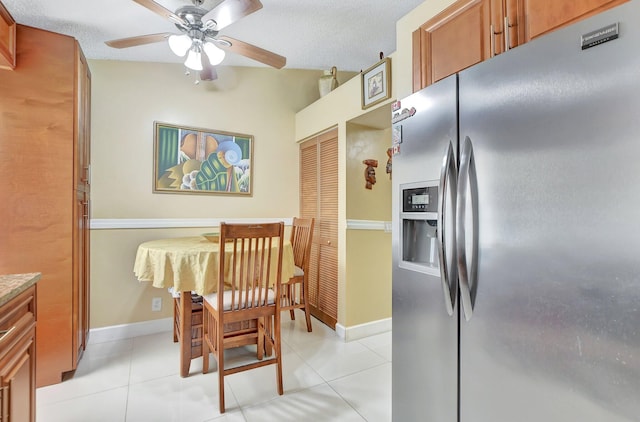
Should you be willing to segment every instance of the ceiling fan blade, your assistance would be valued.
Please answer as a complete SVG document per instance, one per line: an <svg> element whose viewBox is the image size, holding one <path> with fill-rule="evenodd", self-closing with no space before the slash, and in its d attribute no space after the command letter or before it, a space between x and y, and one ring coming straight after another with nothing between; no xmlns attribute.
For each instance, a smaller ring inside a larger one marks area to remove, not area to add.
<svg viewBox="0 0 640 422"><path fill-rule="evenodd" d="M237 40L227 36L220 36L215 39L225 41L221 43L217 43L217 46L221 48L244 56L260 62L267 65L280 69L286 65L286 58L277 54L245 42Z"/></svg>
<svg viewBox="0 0 640 422"><path fill-rule="evenodd" d="M132 37L113 40L104 42L109 46L115 48L125 48L142 45L158 42L165 41L173 33L160 33L156 34L152 34Z"/></svg>
<svg viewBox="0 0 640 422"><path fill-rule="evenodd" d="M201 21L206 25L207 21L212 20L216 22L216 24L212 29L218 31L240 19L262 8L263 6L259 0L225 0L203 16Z"/></svg>
<svg viewBox="0 0 640 422"><path fill-rule="evenodd" d="M152 0L132 0L153 12L167 19L174 21L174 23L178 23L183 25L187 25L187 22L183 19L169 10Z"/></svg>
<svg viewBox="0 0 640 422"><path fill-rule="evenodd" d="M211 81L216 80L218 76L214 66L212 66L207 57L206 53L201 54L201 61L203 69L200 73L200 80L205 81Z"/></svg>

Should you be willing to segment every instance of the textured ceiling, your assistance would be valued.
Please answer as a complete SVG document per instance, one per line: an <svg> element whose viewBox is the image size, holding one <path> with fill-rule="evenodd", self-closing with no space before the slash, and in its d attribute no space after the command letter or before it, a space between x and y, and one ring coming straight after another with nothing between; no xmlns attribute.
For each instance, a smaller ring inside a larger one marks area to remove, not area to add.
<svg viewBox="0 0 640 422"><path fill-rule="evenodd" d="M223 29L220 33L274 52L287 58L286 68L305 69L328 69L334 66L343 71L358 71L366 69L378 60L381 51L386 57L396 50L396 21L425 0L262 0L263 8ZM165 42L122 49L110 48L103 43L108 40L164 32L180 33L171 22L130 0L1 0L18 23L73 36L78 40L88 59L101 59L179 63L181 59L173 55ZM230 53L221 64L226 65L263 67L261 63ZM172 11L182 6L191 4L190 0L156 0L159 4ZM210 10L221 0L205 0L203 7Z"/></svg>

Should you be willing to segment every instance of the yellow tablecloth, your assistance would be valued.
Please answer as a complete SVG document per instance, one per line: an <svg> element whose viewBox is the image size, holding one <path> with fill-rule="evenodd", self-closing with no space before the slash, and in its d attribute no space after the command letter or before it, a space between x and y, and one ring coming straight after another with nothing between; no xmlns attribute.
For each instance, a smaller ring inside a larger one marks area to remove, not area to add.
<svg viewBox="0 0 640 422"><path fill-rule="evenodd" d="M141 281L150 281L154 287L163 288L173 288L175 292L184 291L194 291L200 295L216 292L218 283L219 250L220 244L216 242L212 242L201 236L189 237L162 239L145 242L139 245L134 265L134 274ZM286 282L294 275L294 263L292 247L289 240L284 240L282 268L282 282ZM274 264L271 269L277 271Z"/></svg>

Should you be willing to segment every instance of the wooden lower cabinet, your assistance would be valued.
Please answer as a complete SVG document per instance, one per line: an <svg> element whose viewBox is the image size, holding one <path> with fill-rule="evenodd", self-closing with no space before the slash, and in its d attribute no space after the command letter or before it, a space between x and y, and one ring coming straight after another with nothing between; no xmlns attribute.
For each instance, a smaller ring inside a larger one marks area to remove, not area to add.
<svg viewBox="0 0 640 422"><path fill-rule="evenodd" d="M315 227L310 257L309 274L309 301L311 309L311 314L332 328L336 325L338 314L338 177L338 137L336 129L314 137L303 142L300 147L300 176L301 218L315 218Z"/></svg>
<svg viewBox="0 0 640 422"><path fill-rule="evenodd" d="M1 335L0 340L0 422L35 422L35 388L36 362L35 358L36 288L33 286L0 308L0 331Z"/></svg>

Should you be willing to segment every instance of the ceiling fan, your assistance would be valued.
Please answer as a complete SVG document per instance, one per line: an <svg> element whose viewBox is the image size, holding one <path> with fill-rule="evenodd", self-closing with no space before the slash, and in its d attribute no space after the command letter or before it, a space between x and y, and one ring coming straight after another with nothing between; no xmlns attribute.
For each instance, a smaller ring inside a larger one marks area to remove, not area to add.
<svg viewBox="0 0 640 422"><path fill-rule="evenodd" d="M262 3L258 0L223 0L209 11L200 7L205 0L191 0L194 5L188 5L178 8L174 13L152 0L132 0L155 13L173 22L182 34L163 33L144 35L107 41L107 45L114 48L125 48L153 43L167 40L173 53L183 58L186 54L185 67L200 72L200 80L215 80L217 76L214 66L222 62L225 56L225 51L236 53L278 69L284 67L287 58L248 43L225 36L217 36L220 30L242 18L262 8Z"/></svg>

